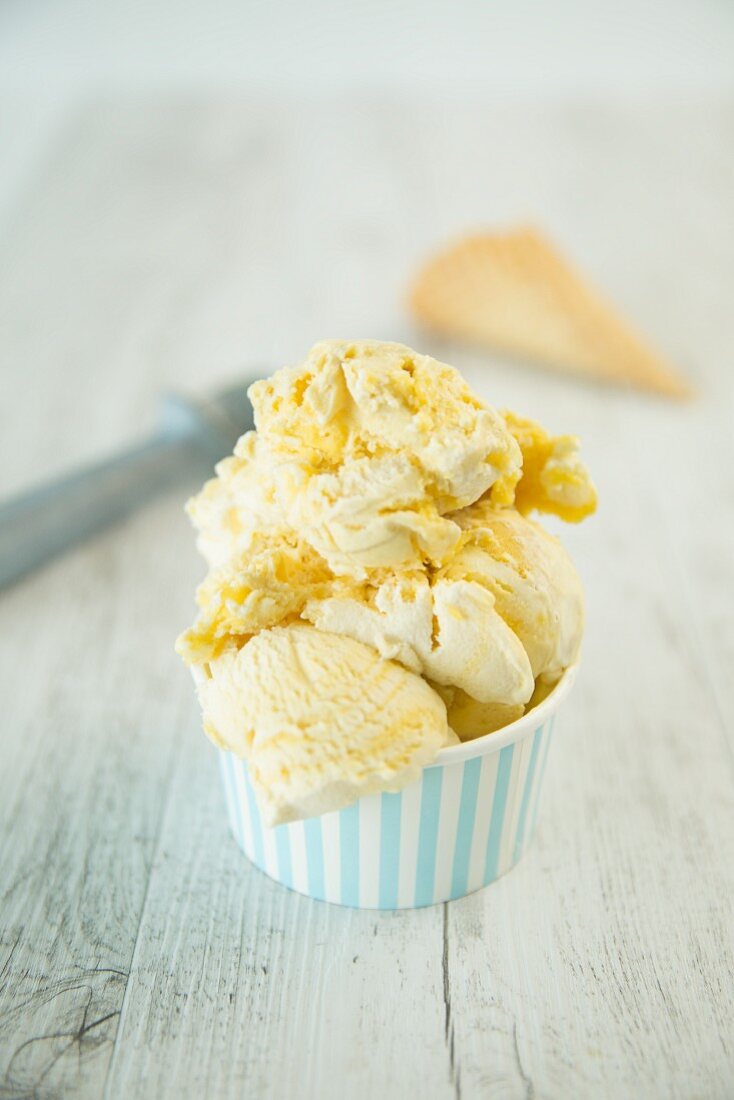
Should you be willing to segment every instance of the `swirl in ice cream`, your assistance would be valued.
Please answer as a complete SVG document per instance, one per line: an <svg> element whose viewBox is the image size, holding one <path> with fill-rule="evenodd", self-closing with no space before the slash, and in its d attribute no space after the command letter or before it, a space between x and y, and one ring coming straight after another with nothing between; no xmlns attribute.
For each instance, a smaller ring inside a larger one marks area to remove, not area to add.
<svg viewBox="0 0 734 1100"><path fill-rule="evenodd" d="M302 365L284 369L250 387L257 431L247 433L189 507L210 572L198 590L199 618L177 643L184 660L207 671L200 693L206 731L216 743L247 758L262 812L270 825L339 808L368 792L400 789L446 744L491 732L518 717L577 657L583 630L583 596L579 578L560 542L527 516L542 511L576 523L595 510L596 495L573 436L552 437L533 421L497 411L476 397L454 369L396 343L327 341L316 345Z"/></svg>

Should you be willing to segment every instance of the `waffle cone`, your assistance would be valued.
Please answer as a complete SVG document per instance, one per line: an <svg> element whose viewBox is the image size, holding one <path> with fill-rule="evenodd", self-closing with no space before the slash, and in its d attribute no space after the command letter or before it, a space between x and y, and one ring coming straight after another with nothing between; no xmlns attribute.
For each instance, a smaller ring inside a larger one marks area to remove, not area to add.
<svg viewBox="0 0 734 1100"><path fill-rule="evenodd" d="M507 233L470 237L440 253L422 269L413 287L410 302L413 313L427 327L437 333L577 375L633 386L676 398L691 396L691 388L604 299L575 272L542 234L533 228L521 228Z"/></svg>

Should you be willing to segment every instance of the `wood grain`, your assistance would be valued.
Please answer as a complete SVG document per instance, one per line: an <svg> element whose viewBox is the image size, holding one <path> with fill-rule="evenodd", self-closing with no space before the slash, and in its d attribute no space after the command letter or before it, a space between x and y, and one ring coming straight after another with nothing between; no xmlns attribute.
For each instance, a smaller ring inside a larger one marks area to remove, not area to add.
<svg viewBox="0 0 734 1100"><path fill-rule="evenodd" d="M288 893L244 862L226 829L212 751L190 737L195 749L179 756L143 916L120 1026L121 1032L108 1084L111 1096L158 1096L182 1088L192 1095L277 1097L303 1095L336 1098L344 1095L345 1082L355 1079L366 1096L397 1090L407 1095L415 1085L414 1065L403 1053L417 1044L424 1052L422 1079L437 1097L453 1095L446 1073L442 995L442 916L440 908L421 911L406 921L400 915L341 910Z"/></svg>
<svg viewBox="0 0 734 1100"><path fill-rule="evenodd" d="M562 534L585 579L590 613L583 672L551 757L537 843L517 870L486 891L446 907L393 914L359 913L313 902L278 888L243 861L227 832L214 752L201 736L189 680L172 653L172 639L189 617L194 583L201 572L180 506L186 487L0 596L0 672L4 705L0 773L0 1096L17 1097L392 1097L726 1097L734 1094L734 731L728 706L734 647L734 475L731 288L734 283L734 104L597 107L301 100L96 103L69 121L20 207L0 225L0 366L10 398L2 406L0 477L7 493L120 443L151 425L156 393L174 385L202 392L247 367L293 360L325 334L401 338L454 360L485 396L582 436L603 502L598 518ZM410 328L400 303L417 260L459 231L531 217L548 228L701 390L699 402L684 409L547 376L426 342Z"/></svg>

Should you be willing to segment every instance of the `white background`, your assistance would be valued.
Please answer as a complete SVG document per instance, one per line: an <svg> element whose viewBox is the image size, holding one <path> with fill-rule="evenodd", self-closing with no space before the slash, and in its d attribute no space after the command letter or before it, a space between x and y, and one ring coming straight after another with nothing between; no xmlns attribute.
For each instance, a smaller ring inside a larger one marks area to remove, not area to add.
<svg viewBox="0 0 734 1100"><path fill-rule="evenodd" d="M734 4L719 0L558 0L551 4L514 0L369 0L335 3L324 0L87 0L5 0L0 6L0 203L11 200L50 140L51 124L75 102L110 93L239 91L252 88L305 95L324 91L337 96L356 91L396 91L412 96L426 93L468 101L498 96L628 99L727 93L734 89Z"/></svg>

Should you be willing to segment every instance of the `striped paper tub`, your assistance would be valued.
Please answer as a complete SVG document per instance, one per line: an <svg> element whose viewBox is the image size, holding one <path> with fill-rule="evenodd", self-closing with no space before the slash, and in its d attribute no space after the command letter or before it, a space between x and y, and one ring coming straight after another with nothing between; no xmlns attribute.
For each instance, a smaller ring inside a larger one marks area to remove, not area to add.
<svg viewBox="0 0 734 1100"><path fill-rule="evenodd" d="M283 885L314 898L353 907L390 909L425 906L464 896L494 881L517 862L532 838L557 709L571 689L576 669L568 669L551 694L534 710L498 732L441 751L433 765L424 769L421 778L398 793L371 794L343 810L273 828L263 826L245 762L220 750L221 765L231 827L239 847L256 866Z"/></svg>

